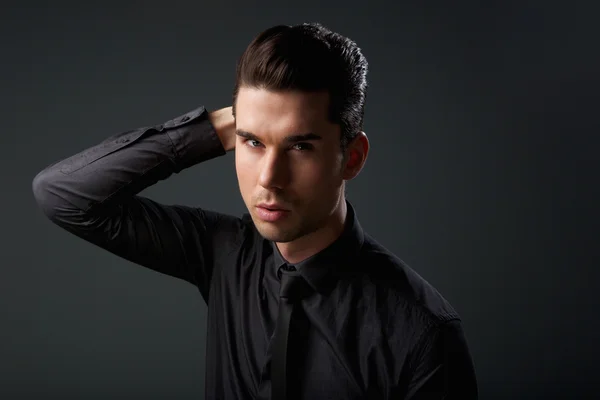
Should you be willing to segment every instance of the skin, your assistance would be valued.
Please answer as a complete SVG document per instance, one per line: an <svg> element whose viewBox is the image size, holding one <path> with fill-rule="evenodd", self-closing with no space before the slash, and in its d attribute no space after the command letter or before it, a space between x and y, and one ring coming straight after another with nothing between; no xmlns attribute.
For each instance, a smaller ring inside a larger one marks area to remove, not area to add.
<svg viewBox="0 0 600 400"><path fill-rule="evenodd" d="M365 164L370 144L365 133L361 131L343 154L340 147L340 126L329 121L327 115L329 96L326 92L312 93L293 91L276 92L263 89L242 86L238 93L236 106L235 127L226 135L221 135L226 148L235 147L235 162L240 192L259 233L267 239L275 242L283 257L291 263L297 263L317 253L335 241L342 232L347 212L344 193L345 181L355 178ZM289 211L283 219L268 223L259 217L256 206L261 202L282 204ZM290 135L316 134L320 139L305 139L289 141Z"/></svg>

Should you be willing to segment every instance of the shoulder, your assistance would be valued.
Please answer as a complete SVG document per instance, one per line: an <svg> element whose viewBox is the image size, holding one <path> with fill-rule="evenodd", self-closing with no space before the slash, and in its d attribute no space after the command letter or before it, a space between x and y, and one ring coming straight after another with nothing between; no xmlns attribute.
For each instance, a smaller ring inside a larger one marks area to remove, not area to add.
<svg viewBox="0 0 600 400"><path fill-rule="evenodd" d="M441 325L452 320L460 320L460 316L447 299L431 284L400 258L387 249L370 236L365 233L364 241L360 251L358 264L361 269L363 291L366 295L375 296L380 303L382 312L387 313L390 321L412 319L415 325L427 329L437 325Z"/></svg>
<svg viewBox="0 0 600 400"><path fill-rule="evenodd" d="M230 237L234 238L232 249L240 251L243 251L244 255L253 258L257 256L256 252L261 253L262 249L267 248L268 241L259 233L249 213L243 213L240 217L222 216L220 217L223 224Z"/></svg>
<svg viewBox="0 0 600 400"><path fill-rule="evenodd" d="M194 235L193 240L206 250L210 249L212 255L218 259L226 257L231 253L237 250L250 240L256 240L255 230L249 215L243 214L241 216L217 211L205 208L178 205L171 208L188 224L194 225L194 229L189 229L190 235Z"/></svg>

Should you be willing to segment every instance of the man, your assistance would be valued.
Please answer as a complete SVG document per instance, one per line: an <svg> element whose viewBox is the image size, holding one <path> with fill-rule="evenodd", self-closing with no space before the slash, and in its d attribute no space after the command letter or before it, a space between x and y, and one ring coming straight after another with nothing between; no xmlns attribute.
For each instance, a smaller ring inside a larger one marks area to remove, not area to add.
<svg viewBox="0 0 600 400"><path fill-rule="evenodd" d="M345 198L345 181L357 177L367 158L370 143L362 129L366 87L367 62L354 42L315 23L295 26L277 26L264 31L251 42L239 61L232 107L208 112L203 106L163 124L127 131L45 169L34 178L33 190L40 207L54 223L80 237L134 263L189 282L197 286L208 307L206 399L476 399L477 391L474 370L458 314L434 288L362 230L355 210ZM240 192L249 212L240 218L205 209L164 205L137 195L141 190L177 172L234 150Z"/></svg>

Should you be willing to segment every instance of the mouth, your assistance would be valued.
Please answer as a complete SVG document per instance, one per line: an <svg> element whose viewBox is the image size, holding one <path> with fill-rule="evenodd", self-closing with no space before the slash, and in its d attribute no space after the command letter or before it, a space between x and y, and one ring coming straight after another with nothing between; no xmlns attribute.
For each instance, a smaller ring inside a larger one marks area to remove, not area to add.
<svg viewBox="0 0 600 400"><path fill-rule="evenodd" d="M277 204L268 204L260 203L262 204L258 204L257 207L260 208L270 211L290 211L284 207Z"/></svg>
<svg viewBox="0 0 600 400"><path fill-rule="evenodd" d="M257 215L260 219L266 222L276 222L281 220L285 218L291 213L286 209L279 205L273 204L260 204L256 206Z"/></svg>

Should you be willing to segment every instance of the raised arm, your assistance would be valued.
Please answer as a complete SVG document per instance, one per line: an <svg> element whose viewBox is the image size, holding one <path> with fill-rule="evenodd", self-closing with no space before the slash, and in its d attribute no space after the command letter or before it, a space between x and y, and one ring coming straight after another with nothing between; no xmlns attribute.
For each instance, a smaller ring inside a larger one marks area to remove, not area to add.
<svg viewBox="0 0 600 400"><path fill-rule="evenodd" d="M198 286L206 300L216 252L234 244L239 232L240 220L231 216L196 208L181 206L167 206L137 195L140 191L184 169L222 155L235 146L235 125L230 107L209 113L203 106L159 125L134 129L113 136L99 144L51 165L36 175L32 185L35 198L42 211L55 224L85 240L135 263L190 282Z"/></svg>

